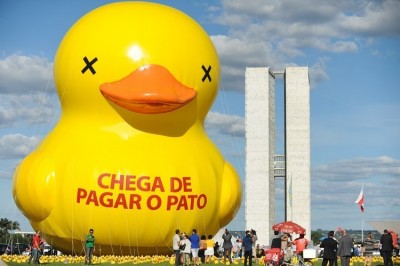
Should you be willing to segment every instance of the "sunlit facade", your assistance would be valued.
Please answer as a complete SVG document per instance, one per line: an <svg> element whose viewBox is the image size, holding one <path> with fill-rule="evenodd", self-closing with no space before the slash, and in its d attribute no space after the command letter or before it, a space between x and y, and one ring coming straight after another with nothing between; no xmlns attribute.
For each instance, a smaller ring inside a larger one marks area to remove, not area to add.
<svg viewBox="0 0 400 266"><path fill-rule="evenodd" d="M246 68L245 91L246 163L245 194L245 211L246 229L257 229L258 243L262 245L269 245L272 237L272 226L275 222L275 177L284 177L286 194L285 201L285 214L286 220L291 220L305 227L307 232L311 233L310 191L310 86L307 67L289 67L280 72L273 72L267 67L260 67L256 68ZM275 155L275 74L283 74L285 90L285 137L285 155Z"/></svg>

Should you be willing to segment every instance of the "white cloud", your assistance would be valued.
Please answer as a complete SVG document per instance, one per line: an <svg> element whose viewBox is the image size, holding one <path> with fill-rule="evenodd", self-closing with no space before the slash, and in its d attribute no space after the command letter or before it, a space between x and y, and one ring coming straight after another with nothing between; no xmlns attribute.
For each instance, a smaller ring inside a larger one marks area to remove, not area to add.
<svg viewBox="0 0 400 266"><path fill-rule="evenodd" d="M339 18L341 29L346 32L356 33L364 35L381 36L396 35L400 35L400 1L394 0L387 0L383 1L366 1L360 9L359 13L350 15L342 14Z"/></svg>
<svg viewBox="0 0 400 266"><path fill-rule="evenodd" d="M375 158L356 158L349 160L343 160L328 164L313 167L313 176L316 183L328 181L333 182L341 183L346 181L359 183L364 180L367 181L372 178L378 177L383 175L391 177L398 177L400 180L400 160L395 159L387 156L382 156Z"/></svg>
<svg viewBox="0 0 400 266"><path fill-rule="evenodd" d="M40 140L37 136L28 137L21 134L8 134L1 136L0 141L0 158L4 159L21 158L25 156L33 150L38 144Z"/></svg>
<svg viewBox="0 0 400 266"><path fill-rule="evenodd" d="M211 128L215 131L219 132L220 134L227 135L235 137L244 137L245 132L244 125L244 118L239 116L233 115L228 115L215 112L209 112L207 116L205 124L206 128Z"/></svg>
<svg viewBox="0 0 400 266"><path fill-rule="evenodd" d="M0 105L0 128L20 125L27 122L31 126L35 126L39 124L54 123L54 119L58 118L59 112L59 105L57 100L52 76L53 74L52 67L54 65L45 58L36 56L30 56L19 54L12 54L0 60L0 94L2 98Z"/></svg>
<svg viewBox="0 0 400 266"><path fill-rule="evenodd" d="M400 181L400 160L385 156L371 158L357 158L346 160L342 160L323 165L320 165L312 167L312 223L317 224L324 229L333 228L340 226L347 228L352 225L361 223L361 213L358 206L355 201L363 185L364 188L365 202L365 210L364 217L366 221L371 220L378 220L383 218L386 220L396 220L400 219L399 213L392 210L400 207L400 200L398 196L398 184ZM335 224L338 216L343 218L340 224ZM313 229L318 229L314 225Z"/></svg>
<svg viewBox="0 0 400 266"><path fill-rule="evenodd" d="M398 35L400 32L400 17L398 16L400 9L400 2L396 0L374 1L353 1L339 0L334 2L326 1L322 2L317 0L305 0L300 2L287 0L277 0L265 1L261 0L247 1L236 1L222 0L225 12L219 18L218 22L228 26L236 25L237 21L231 25L230 15L237 15L255 22L263 21L267 24L271 23L280 26L282 34L291 34L308 29L308 35L321 34L328 36L344 37L350 35L358 35L361 33L384 36L388 34L393 34Z"/></svg>
<svg viewBox="0 0 400 266"><path fill-rule="evenodd" d="M301 57L306 57L305 48L328 53L354 53L359 51L359 45L367 46L372 44L371 39L378 36L385 36L389 34L400 35L400 1L390 0L383 1L351 2L343 0L332 2L323 2L315 0L309 0L298 2L286 0L279 0L265 1L261 0L247 1L222 0L223 10L219 15L214 17L214 22L229 27L227 34L223 36L212 36L222 62L222 78L224 90L244 91L244 70L246 66L270 66L277 69L282 69ZM304 58L305 65L317 65L324 58ZM327 79L329 75L325 72L320 72L319 79ZM374 52L372 46L370 51Z"/></svg>
<svg viewBox="0 0 400 266"><path fill-rule="evenodd" d="M369 201L367 205L377 207L386 202L390 201L392 205L400 205L400 200L397 200L397 188L396 184L400 181L400 160L395 159L387 156L381 156L374 158L357 158L346 160L342 160L323 165L314 166L312 169L312 196L315 207L321 204L329 204L329 201L335 199L330 204L336 204L340 203L345 204L351 204L355 201L362 186L364 186L364 193L369 196L365 198L375 198L373 202Z"/></svg>
<svg viewBox="0 0 400 266"><path fill-rule="evenodd" d="M33 91L29 93L27 92L19 96L13 95L3 95L1 104L0 105L0 128L14 126L14 127L26 122L31 126L37 126L43 124L53 124L59 115L60 110L58 102L54 94Z"/></svg>
<svg viewBox="0 0 400 266"><path fill-rule="evenodd" d="M329 62L329 58L323 57L321 57L314 65L310 66L310 70L309 73L310 77L311 89L313 89L317 88L317 84L321 81L328 79L328 75L327 73L326 66L327 62Z"/></svg>
<svg viewBox="0 0 400 266"><path fill-rule="evenodd" d="M0 94L10 94L19 95L28 93L31 94L34 92L45 92L49 91L54 92L52 64L46 58L35 56L29 56L17 54L13 54L3 59L0 59Z"/></svg>

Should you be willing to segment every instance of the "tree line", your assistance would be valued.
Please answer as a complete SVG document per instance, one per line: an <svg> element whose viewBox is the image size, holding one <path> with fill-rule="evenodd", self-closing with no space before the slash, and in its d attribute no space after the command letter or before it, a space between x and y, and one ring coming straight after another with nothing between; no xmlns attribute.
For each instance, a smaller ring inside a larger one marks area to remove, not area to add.
<svg viewBox="0 0 400 266"><path fill-rule="evenodd" d="M19 222L10 220L6 218L1 218L0 221L0 241L1 243L5 243L7 240L7 236L9 235L10 231L16 230L20 230L20 226Z"/></svg>

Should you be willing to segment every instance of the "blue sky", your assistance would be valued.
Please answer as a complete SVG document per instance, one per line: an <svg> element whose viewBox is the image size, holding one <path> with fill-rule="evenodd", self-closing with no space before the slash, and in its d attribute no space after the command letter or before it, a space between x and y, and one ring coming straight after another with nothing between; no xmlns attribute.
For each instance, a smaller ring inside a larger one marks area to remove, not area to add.
<svg viewBox="0 0 400 266"><path fill-rule="evenodd" d="M400 1L391 0L379 1L350 1L346 0L330 1L306 0L300 1L278 0L215 0L211 1L178 0L174 1L156 1L179 9L191 16L202 25L211 37L218 51L222 67L222 78L219 94L206 120L206 130L224 155L236 168L244 181L245 166L244 101L244 75L246 67L269 66L274 70L280 70L287 66L306 66L310 67L311 87L311 153L312 229L334 229L340 226L349 229L361 229L361 214L355 202L363 183L365 196L364 229L371 229L366 221L379 220L400 220L400 199L399 194L400 172L400 74ZM52 78L52 65L57 48L63 36L76 20L94 8L113 1L56 1L46 0L28 1L1 0L0 6L0 216L20 222L23 230L31 230L30 225L16 207L12 198L12 174L18 162L28 154L52 128L58 120L60 109ZM277 80L277 133L276 153L282 153L283 137L282 80ZM277 223L283 219L283 181L278 179L276 188L277 200ZM237 216L228 227L238 230L244 229L244 200Z"/></svg>

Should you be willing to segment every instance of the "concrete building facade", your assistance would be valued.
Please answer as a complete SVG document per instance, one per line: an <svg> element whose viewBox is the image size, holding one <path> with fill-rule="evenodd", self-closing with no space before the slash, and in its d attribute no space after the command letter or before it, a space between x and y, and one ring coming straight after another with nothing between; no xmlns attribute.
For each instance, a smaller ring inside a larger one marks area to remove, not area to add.
<svg viewBox="0 0 400 266"><path fill-rule="evenodd" d="M305 227L309 238L311 233L310 190L310 85L307 67L289 67L278 74L283 74L284 81L285 127L285 144L284 169L275 169L274 175L275 131L275 75L267 66L257 68L246 68L245 79L245 118L246 140L246 166L245 189L245 211L246 229L254 228L257 232L258 243L262 245L269 245L272 238L272 225L280 221L275 221L275 177L284 175L286 195L285 199L285 214L286 220L290 220ZM282 162L282 155L278 159Z"/></svg>
<svg viewBox="0 0 400 266"><path fill-rule="evenodd" d="M259 243L267 243L269 240L268 226L274 223L275 217L275 196L274 179L267 178L274 175L275 126L275 79L268 68L247 68L245 75L245 119L246 141L246 170L245 186L246 190L245 203L245 211L246 229L256 229Z"/></svg>
<svg viewBox="0 0 400 266"><path fill-rule="evenodd" d="M285 107L285 144L286 196L286 219L296 222L305 228L309 239L311 236L311 210L310 199L311 195L310 184L310 88L308 67L287 67L284 75Z"/></svg>

